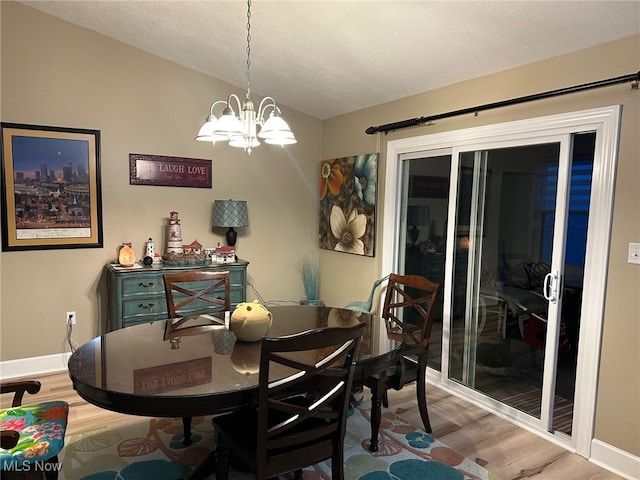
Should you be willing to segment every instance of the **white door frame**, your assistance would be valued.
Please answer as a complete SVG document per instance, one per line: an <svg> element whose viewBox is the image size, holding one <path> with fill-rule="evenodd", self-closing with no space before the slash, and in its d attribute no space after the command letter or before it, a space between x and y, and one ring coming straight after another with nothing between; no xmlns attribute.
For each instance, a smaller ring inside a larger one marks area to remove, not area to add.
<svg viewBox="0 0 640 480"><path fill-rule="evenodd" d="M520 415L512 409L447 379L445 339L443 337L443 367L441 373L430 369L428 379L457 395L585 457L590 458L594 427L597 389L607 270L609 257L613 202L621 110L620 105L600 108L421 136L387 142L383 232L382 238L381 269L384 275L397 270L400 246L396 227L401 219L402 172L400 155L410 155L415 152L464 147L479 143L496 142L508 142L516 138L531 139L543 136L574 133L587 130L596 132L596 138L584 273L584 283L574 404L574 411L582 413L574 415L571 441L548 432L527 421L526 415Z"/></svg>

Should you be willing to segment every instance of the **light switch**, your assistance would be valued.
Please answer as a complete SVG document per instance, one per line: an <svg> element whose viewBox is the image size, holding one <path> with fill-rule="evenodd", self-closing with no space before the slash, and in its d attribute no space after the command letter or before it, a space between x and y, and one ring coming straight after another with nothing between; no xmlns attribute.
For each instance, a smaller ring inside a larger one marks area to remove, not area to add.
<svg viewBox="0 0 640 480"><path fill-rule="evenodd" d="M633 264L640 264L640 243L629 243L628 259L628 263Z"/></svg>

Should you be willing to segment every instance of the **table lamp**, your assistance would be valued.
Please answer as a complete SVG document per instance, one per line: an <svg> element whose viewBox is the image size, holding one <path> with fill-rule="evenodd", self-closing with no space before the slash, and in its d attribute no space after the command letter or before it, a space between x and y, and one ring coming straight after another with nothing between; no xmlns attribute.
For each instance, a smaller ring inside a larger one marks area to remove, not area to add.
<svg viewBox="0 0 640 480"><path fill-rule="evenodd" d="M228 246L234 246L236 242L237 234L233 227L244 227L248 226L248 213L246 201L237 201L231 200L215 200L214 205L213 220L212 227L228 227L226 234L226 238Z"/></svg>
<svg viewBox="0 0 640 480"><path fill-rule="evenodd" d="M407 224L412 226L408 232L408 233L412 248L414 246L419 237L420 232L417 226L422 226L429 225L429 206L423 205L409 205L407 211Z"/></svg>

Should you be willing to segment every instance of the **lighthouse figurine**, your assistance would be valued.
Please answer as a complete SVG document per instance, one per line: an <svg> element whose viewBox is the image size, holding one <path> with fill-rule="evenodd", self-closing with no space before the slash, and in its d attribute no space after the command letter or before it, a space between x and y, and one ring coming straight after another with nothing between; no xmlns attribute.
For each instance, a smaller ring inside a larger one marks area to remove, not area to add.
<svg viewBox="0 0 640 480"><path fill-rule="evenodd" d="M167 244L167 253L183 254L181 229L180 220L178 217L178 212L175 211L171 211L169 221L169 238Z"/></svg>
<svg viewBox="0 0 640 480"><path fill-rule="evenodd" d="M154 247L153 242L151 237L147 241L146 246L146 250L145 255L143 259L143 263L148 266L152 265L154 261Z"/></svg>
<svg viewBox="0 0 640 480"><path fill-rule="evenodd" d="M146 249L146 256L151 257L153 260L155 254L153 241L151 237L147 240Z"/></svg>

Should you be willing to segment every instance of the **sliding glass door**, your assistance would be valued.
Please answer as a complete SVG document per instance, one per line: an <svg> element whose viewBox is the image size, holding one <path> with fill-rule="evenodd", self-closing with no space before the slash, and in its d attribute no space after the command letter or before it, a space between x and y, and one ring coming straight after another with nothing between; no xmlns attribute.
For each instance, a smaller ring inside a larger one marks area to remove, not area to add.
<svg viewBox="0 0 640 480"><path fill-rule="evenodd" d="M446 361L448 378L537 418L550 430L552 426L541 414L553 411L555 395L543 399L544 383L548 382L550 392L555 389L558 360L573 367L562 376L560 386L565 395L560 427L566 434L571 432L575 375L575 337L569 341L562 311L560 279L564 278L564 248L567 229L566 199L570 177L572 136L565 136L556 141L484 150L452 151L451 155L420 156L414 159L405 158L408 174L405 178L407 238L409 242L405 251L404 273L422 275L442 285L442 293L435 315L428 366L441 372L443 351L448 352ZM547 365L545 347L549 342L553 345ZM582 280L579 265L575 284L580 285ZM585 226L579 250L584 252ZM577 333L579 311L573 330ZM450 266L449 276L445 274L445 264ZM554 254L554 246L562 253Z"/></svg>
<svg viewBox="0 0 640 480"><path fill-rule="evenodd" d="M571 434L577 350L591 176L595 134L566 135L558 140L530 145L460 152L458 168L453 252L451 321L449 343L449 378L539 419L543 428Z"/></svg>
<svg viewBox="0 0 640 480"><path fill-rule="evenodd" d="M384 237L383 270L424 275L442 286L429 348L428 379L497 411L507 412L514 421L566 439L579 453L587 454L592 433L595 403L597 359L606 281L601 275L588 275L588 271L605 271L608 237L604 233L610 226L618 109L612 108L544 118L395 141L388 143L385 210L385 232L397 232ZM574 418L574 404L585 414Z"/></svg>

